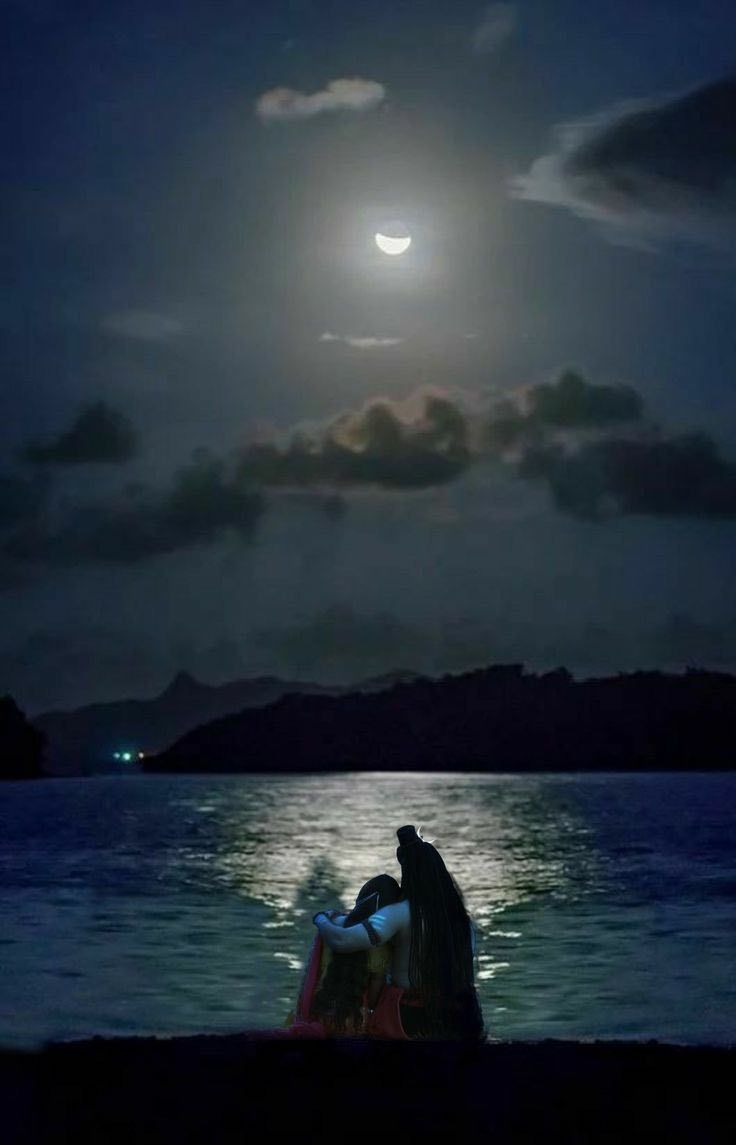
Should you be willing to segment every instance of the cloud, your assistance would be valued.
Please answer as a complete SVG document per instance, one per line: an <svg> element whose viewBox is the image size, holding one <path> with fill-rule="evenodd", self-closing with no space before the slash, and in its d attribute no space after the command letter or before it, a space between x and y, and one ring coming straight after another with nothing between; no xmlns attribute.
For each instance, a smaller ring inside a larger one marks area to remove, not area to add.
<svg viewBox="0 0 736 1145"><path fill-rule="evenodd" d="M546 480L558 508L574 516L594 520L620 515L679 516L736 519L736 466L721 458L714 442L706 434L689 434L650 440L611 438L586 444L572 452L557 444L528 448L522 459L519 475L532 479Z"/></svg>
<svg viewBox="0 0 736 1145"><path fill-rule="evenodd" d="M477 54L489 54L496 51L513 36L517 27L517 13L516 6L511 3L495 3L488 6L484 11L473 33L472 40L473 51Z"/></svg>
<svg viewBox="0 0 736 1145"><path fill-rule="evenodd" d="M614 423L636 421L641 418L643 411L643 401L640 396L632 387L624 385L597 385L589 383L576 372L568 370L564 372L555 384L540 384L532 387L528 394L530 409L529 416L549 426L557 426L563 428L586 428L607 426Z"/></svg>
<svg viewBox="0 0 736 1145"><path fill-rule="evenodd" d="M30 480L11 474L2 474L0 478L0 529L13 527L37 516L45 503L47 487L46 482L37 478Z"/></svg>
<svg viewBox="0 0 736 1145"><path fill-rule="evenodd" d="M721 457L711 437L699 433L668 435L643 423L644 401L632 386L593 385L569 369L555 383L532 386L495 405L484 437L492 455L513 463L520 478L546 482L558 510L579 518L600 521L623 515L717 518L736 518L736 466Z"/></svg>
<svg viewBox="0 0 736 1145"><path fill-rule="evenodd" d="M339 335L326 331L319 336L319 343L343 343L351 347L359 349L369 349L389 347L401 344L405 339L397 337Z"/></svg>
<svg viewBox="0 0 736 1145"><path fill-rule="evenodd" d="M379 105L385 97L386 89L380 82L357 78L332 79L323 90L308 94L285 87L274 88L262 94L256 102L256 113L263 122L298 120L309 118L326 112L343 111L366 111Z"/></svg>
<svg viewBox="0 0 736 1145"><path fill-rule="evenodd" d="M627 231L656 237L670 235L705 241L733 231L736 220L736 77L731 77L699 87L686 94L620 106L585 121L560 125L555 130L555 150L535 160L528 173L513 180L511 191L517 198L559 206L610 225L619 235Z"/></svg>
<svg viewBox="0 0 736 1145"><path fill-rule="evenodd" d="M347 413L336 419L319 435L294 434L286 448L271 443L249 445L242 451L238 471L242 477L257 485L300 488L317 485L346 486L379 486L387 488L423 488L447 483L465 471L472 462L468 422L460 408L444 397L424 394L422 412L411 421L399 415L398 407L387 401L373 402L357 412Z"/></svg>
<svg viewBox="0 0 736 1145"><path fill-rule="evenodd" d="M238 476L228 475L224 461L199 450L190 465L183 468L175 475L171 488L165 492L147 490L139 486L130 486L113 500L79 506L56 528L51 528L45 520L37 519L21 526L5 540L2 551L7 558L20 562L65 566L89 564L134 564L159 555L218 541L226 532L234 532L243 539L251 538L263 510L262 496Z"/></svg>
<svg viewBox="0 0 736 1145"><path fill-rule="evenodd" d="M549 431L579 431L602 430L614 425L640 422L644 409L643 399L633 387L625 385L598 385L587 382L581 375L571 369L562 373L556 382L537 384L522 391L513 399L505 399L497 404L493 411L488 432L488 439L493 451L502 453L522 441L540 443Z"/></svg>
<svg viewBox="0 0 736 1145"><path fill-rule="evenodd" d="M126 416L101 401L87 406L81 410L71 427L49 444L30 443L24 449L22 455L24 459L38 465L65 465L125 463L137 454L137 441L134 429Z"/></svg>
<svg viewBox="0 0 736 1145"><path fill-rule="evenodd" d="M103 331L113 336L151 343L165 342L182 332L183 326L179 320L163 314L141 310L127 310L109 314L103 319L101 324Z"/></svg>

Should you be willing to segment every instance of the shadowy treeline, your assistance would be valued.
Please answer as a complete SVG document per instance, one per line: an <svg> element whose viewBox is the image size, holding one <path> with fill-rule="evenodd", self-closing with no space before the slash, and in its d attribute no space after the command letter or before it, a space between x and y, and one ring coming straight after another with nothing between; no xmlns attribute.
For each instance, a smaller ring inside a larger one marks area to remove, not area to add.
<svg viewBox="0 0 736 1145"><path fill-rule="evenodd" d="M736 677L692 669L680 676L648 671L576 682L564 668L542 675L526 674L522 665L504 665L437 680L423 678L374 694L353 693L342 697L289 695L268 706L231 715L190 731L165 751L144 761L146 771L206 772L374 770L487 771L725 770L734 767L736 734Z"/></svg>
<svg viewBox="0 0 736 1145"><path fill-rule="evenodd" d="M11 696L0 696L0 779L27 779L40 777L43 773L42 762L45 736L29 722Z"/></svg>

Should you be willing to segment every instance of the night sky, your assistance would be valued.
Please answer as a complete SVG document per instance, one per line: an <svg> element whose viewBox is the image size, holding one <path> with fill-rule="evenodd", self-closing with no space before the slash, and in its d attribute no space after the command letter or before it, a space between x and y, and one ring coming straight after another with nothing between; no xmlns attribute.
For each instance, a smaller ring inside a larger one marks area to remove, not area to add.
<svg viewBox="0 0 736 1145"><path fill-rule="evenodd" d="M30 712L159 691L179 668L210 682L258 673L343 682L396 669L442 672L505 660L588 673L692 664L736 668L736 18L732 2L529 0L480 6L463 2L217 2L2 0L2 386L0 390L0 684ZM373 241L399 219L413 240L406 254L388 257Z"/></svg>

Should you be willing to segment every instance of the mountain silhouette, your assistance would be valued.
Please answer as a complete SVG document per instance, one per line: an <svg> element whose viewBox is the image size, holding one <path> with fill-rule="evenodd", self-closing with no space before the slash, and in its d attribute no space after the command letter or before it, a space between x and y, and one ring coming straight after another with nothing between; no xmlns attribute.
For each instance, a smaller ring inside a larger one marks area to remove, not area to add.
<svg viewBox="0 0 736 1145"><path fill-rule="evenodd" d="M87 705L71 711L49 711L33 718L33 724L46 736L45 769L51 775L77 775L106 770L135 770L138 766L138 753L159 752L194 727L222 716L246 709L265 706L290 693L309 695L339 695L351 690L370 693L417 678L415 673L403 670L363 681L352 687L285 680L269 676L248 678L215 685L204 684L187 671L178 671L160 695L151 699L130 699ZM127 762L114 760L115 752L127 752L132 758Z"/></svg>
<svg viewBox="0 0 736 1145"><path fill-rule="evenodd" d="M137 768L138 752L159 752L191 728L226 714L271 703L288 692L323 693L331 690L318 684L288 681L266 676L240 680L218 685L203 684L188 672L179 671L158 697L150 699L131 699L87 705L73 711L52 711L34 717L33 723L47 738L45 769L51 775L76 775L103 770ZM132 758L130 763L115 764L114 752L128 752Z"/></svg>
<svg viewBox="0 0 736 1145"><path fill-rule="evenodd" d="M5 695L0 697L0 779L25 779L38 778L43 775L42 761L44 742L44 734L29 722L12 697Z"/></svg>
<svg viewBox="0 0 736 1145"><path fill-rule="evenodd" d="M417 678L380 691L355 691L343 696L289 694L270 704L226 716L190 731L165 751L143 761L146 771L199 772L390 770L466 771L687 770L732 769L736 760L736 676L690 669L682 675L642 672L577 682L565 668L537 676L516 665L503 665L440 679Z"/></svg>

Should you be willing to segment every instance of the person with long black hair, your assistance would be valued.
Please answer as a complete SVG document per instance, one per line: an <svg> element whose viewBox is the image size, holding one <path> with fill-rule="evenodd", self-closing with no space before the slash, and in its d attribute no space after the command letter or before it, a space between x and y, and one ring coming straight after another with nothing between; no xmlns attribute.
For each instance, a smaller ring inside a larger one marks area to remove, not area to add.
<svg viewBox="0 0 736 1145"><path fill-rule="evenodd" d="M378 911L355 925L336 925L324 911L313 917L323 942L338 956L392 943L391 981L384 988L369 1020L367 1032L375 1037L480 1040L483 1036L483 1020L474 980L474 931L460 891L436 848L418 835L415 826L407 825L398 830L397 858L402 868L401 900Z"/></svg>

